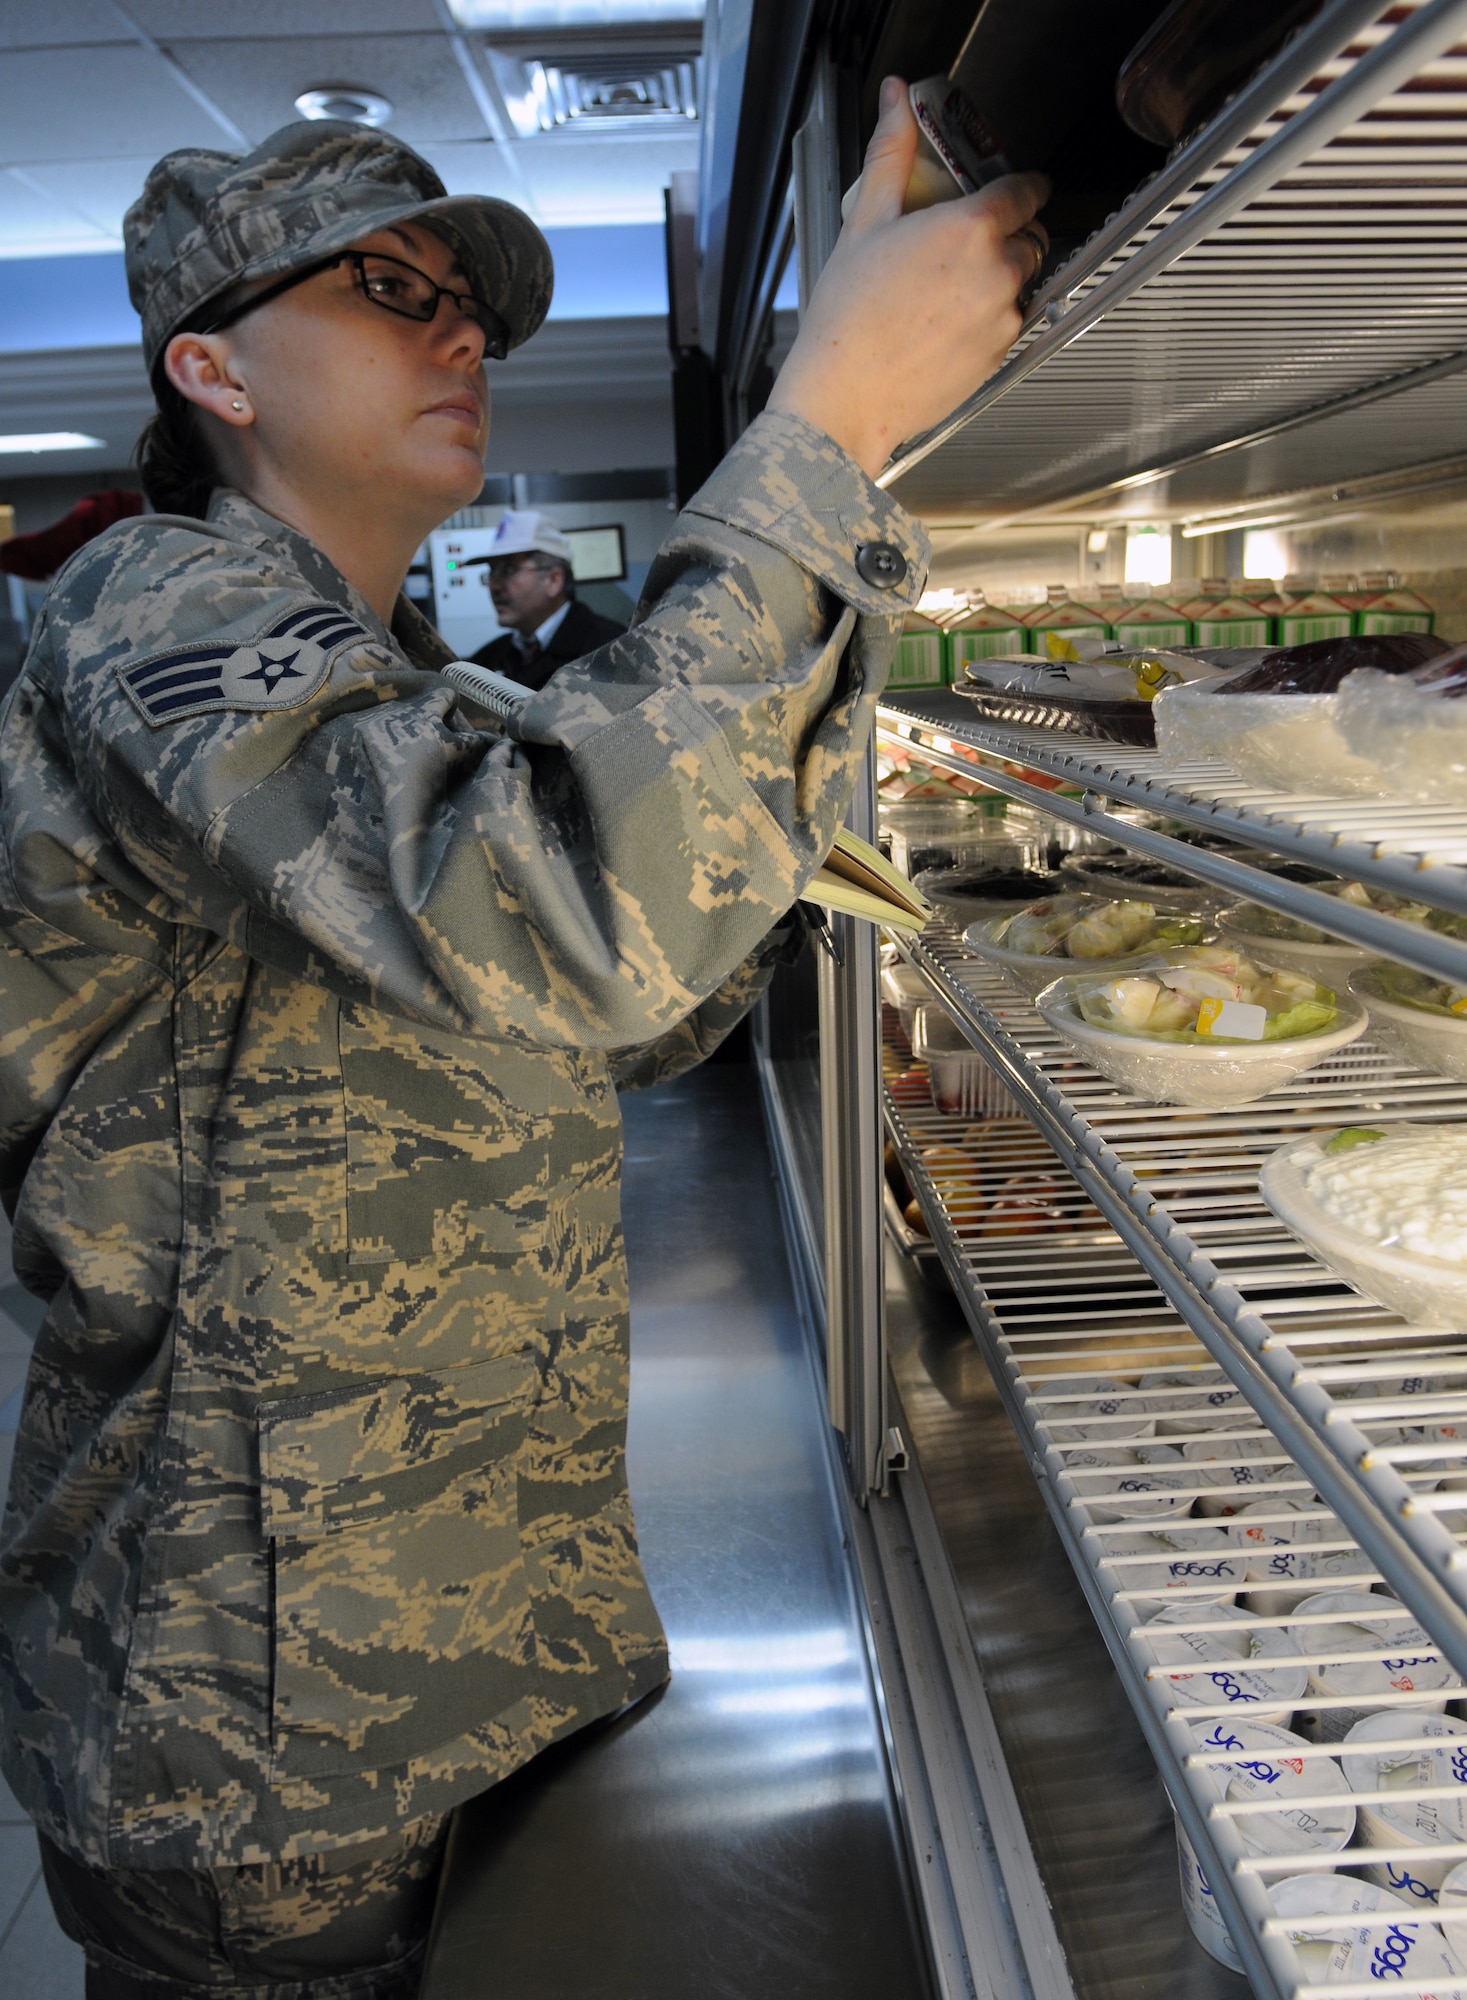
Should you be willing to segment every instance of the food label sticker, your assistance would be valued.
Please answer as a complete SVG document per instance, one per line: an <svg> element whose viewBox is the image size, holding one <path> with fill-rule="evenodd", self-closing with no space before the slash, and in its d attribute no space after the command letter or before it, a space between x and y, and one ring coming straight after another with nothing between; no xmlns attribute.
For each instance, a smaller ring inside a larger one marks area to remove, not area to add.
<svg viewBox="0 0 1467 2000"><path fill-rule="evenodd" d="M1261 1005L1232 1000L1209 998L1201 1001L1197 1021L1198 1035L1257 1041L1263 1040L1267 1018L1266 1009Z"/></svg>

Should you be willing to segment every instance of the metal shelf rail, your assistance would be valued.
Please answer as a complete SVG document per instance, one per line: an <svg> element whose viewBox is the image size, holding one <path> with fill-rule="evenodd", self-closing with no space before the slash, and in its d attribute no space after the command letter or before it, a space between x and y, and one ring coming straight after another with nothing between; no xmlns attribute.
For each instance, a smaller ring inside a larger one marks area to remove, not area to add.
<svg viewBox="0 0 1467 2000"><path fill-rule="evenodd" d="M1410 897L1458 914L1467 914L1467 824L1460 809L1398 800L1299 796L1248 785L1223 763L1197 763L1169 769L1156 751L1070 739L1040 728L1004 728L968 720L972 704L953 691L887 696L878 712L878 729L937 767L975 778L1011 798L1181 868L1241 899L1251 900L1331 932L1377 955L1394 958L1446 979L1467 983L1467 938L1459 939L1349 904L1221 853L1199 848L1106 812L1105 798ZM1045 773L1081 795L1068 798L1028 781L1006 765Z"/></svg>
<svg viewBox="0 0 1467 2000"><path fill-rule="evenodd" d="M1467 139L1465 0L1405 0L1389 6L1332 0L1035 295L1028 324L1005 365L950 419L907 446L883 475L910 508L930 519L1005 516L1160 475L1166 468L1412 375L1467 350L1467 261L1461 250Z"/></svg>
<svg viewBox="0 0 1467 2000"><path fill-rule="evenodd" d="M1463 1560L1444 1527L1467 1529L1460 1496L1436 1491L1438 1480L1463 1471L1467 1442L1424 1441L1424 1426L1467 1413L1467 1342L1405 1326L1322 1272L1257 1201L1258 1163L1286 1135L1367 1101L1421 1118L1462 1116L1467 1089L1401 1069L1366 1044L1256 1107L1206 1115L1128 1100L1079 1062L1043 1021L945 934L929 932L911 953L1034 1119L976 1123L936 1111L892 1014L886 1019L885 1117L899 1154L1157 1758L1174 1805L1258 1992L1272 2000L1341 2000L1378 1987L1310 1984L1267 1897L1268 1882L1319 1867L1410 1866L1420 1849L1377 1847L1327 1855L1258 1851L1258 1818L1326 1803L1310 1793L1270 1805L1221 1798L1203 1774L1231 1759L1203 1742L1208 1730L1237 1717L1240 1620L1221 1606L1214 1562L1260 1552L1300 1531L1298 1513L1326 1484L1262 1397L1263 1421L1227 1382L1256 1390L1251 1366L1219 1368L1218 1322L1198 1323L1134 1253L1132 1195L1144 1185L1152 1216L1182 1214L1234 1294L1266 1297L1304 1426L1320 1412L1302 1406L1310 1391L1349 1411L1354 1453L1400 1464L1400 1490ZM1326 1739L1288 1754L1302 1765L1338 1757L1329 1718L1362 1698L1296 1691L1303 1672L1379 1654L1316 1650L1310 1637L1331 1615L1304 1608L1270 1613L1266 1603L1244 1637L1274 1650L1248 1660L1248 1672L1283 1677L1278 1709ZM1123 1452L1158 1444L1183 1456L1168 1515L1117 1514L1116 1471L1102 1464L1108 1443ZM1377 1566L1339 1508L1313 1514L1313 1554L1361 1589L1399 1573L1394 1559ZM1080 1164L1069 1136L1054 1130L1059 1081L1093 1135L1080 1185L1055 1173L1052 1147L1073 1173ZM1151 1645L1159 1560L1178 1564L1165 1586L1164 1625L1191 1646L1186 1680ZM1460 1799L1460 1787L1419 1782L1405 1790L1351 1795L1355 1804ZM1408 1637L1410 1613L1377 1595L1378 1614ZM1467 1694L1455 1677L1434 1692L1437 1704ZM1381 1747L1419 1756L1421 1740L1404 1736ZM1162 1527L1173 1554L1136 1542ZM1413 1695L1398 1692L1368 1705L1411 1708ZM1434 1849L1438 1858L1467 1858L1463 1841ZM1436 1990L1407 1978L1395 1984L1402 1996ZM1215 1580L1185 1581L1194 1558ZM1290 1922L1293 1931L1327 1928L1321 1919ZM1399 1912L1359 1924L1403 1922Z"/></svg>

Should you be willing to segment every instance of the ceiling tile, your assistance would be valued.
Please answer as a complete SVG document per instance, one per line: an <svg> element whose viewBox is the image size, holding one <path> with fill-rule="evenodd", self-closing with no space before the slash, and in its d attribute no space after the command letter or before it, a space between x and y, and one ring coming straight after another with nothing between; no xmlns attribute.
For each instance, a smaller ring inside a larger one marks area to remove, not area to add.
<svg viewBox="0 0 1467 2000"><path fill-rule="evenodd" d="M333 84L363 86L386 96L395 108L388 130L410 143L484 137L484 121L441 34L341 37L306 37L258 42L211 41L169 44L172 52L188 73L230 117L258 140L295 117L294 98L307 88Z"/></svg>
<svg viewBox="0 0 1467 2000"><path fill-rule="evenodd" d="M111 247L107 233L67 206L64 201L38 193L11 174L0 169L0 258L30 257L69 253Z"/></svg>
<svg viewBox="0 0 1467 2000"><path fill-rule="evenodd" d="M64 47L105 42L124 42L130 39L120 18L101 0L5 0L0 7L0 49Z"/></svg>
<svg viewBox="0 0 1467 2000"><path fill-rule="evenodd" d="M473 141L431 142L421 145L422 154L436 170L450 195L487 194L528 208L525 188L506 158L507 149L487 139Z"/></svg>
<svg viewBox="0 0 1467 2000"><path fill-rule="evenodd" d="M663 191L672 172L698 169L699 142L695 128L687 133L638 136L627 139L573 137L557 133L521 144L515 150L538 217L544 225L572 226L661 223L664 216Z"/></svg>
<svg viewBox="0 0 1467 2000"><path fill-rule="evenodd" d="M86 160L128 154L143 146L155 158L176 147L224 145L223 134L211 118L191 99L159 59L140 47L92 47L83 50L0 51L0 161L15 163Z"/></svg>
<svg viewBox="0 0 1467 2000"><path fill-rule="evenodd" d="M129 12L152 36L169 45L195 39L248 39L309 36L352 36L439 30L440 22L432 0L206 0L126 0Z"/></svg>
<svg viewBox="0 0 1467 2000"><path fill-rule="evenodd" d="M56 199L75 211L113 243L120 245L122 218L127 208L138 196L155 156L150 155L71 163L47 163L27 168L26 175ZM0 244L4 243L4 232L0 228Z"/></svg>

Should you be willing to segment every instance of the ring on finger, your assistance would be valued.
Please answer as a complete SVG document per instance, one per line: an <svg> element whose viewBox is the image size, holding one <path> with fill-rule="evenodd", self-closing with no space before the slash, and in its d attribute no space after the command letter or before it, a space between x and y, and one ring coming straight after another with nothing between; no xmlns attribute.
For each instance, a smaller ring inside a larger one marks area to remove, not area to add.
<svg viewBox="0 0 1467 2000"><path fill-rule="evenodd" d="M1028 226L1023 226L1012 233L1017 237L1024 239L1032 248L1035 254L1034 268L1030 275L1031 279L1038 273L1048 253L1048 244L1038 231Z"/></svg>

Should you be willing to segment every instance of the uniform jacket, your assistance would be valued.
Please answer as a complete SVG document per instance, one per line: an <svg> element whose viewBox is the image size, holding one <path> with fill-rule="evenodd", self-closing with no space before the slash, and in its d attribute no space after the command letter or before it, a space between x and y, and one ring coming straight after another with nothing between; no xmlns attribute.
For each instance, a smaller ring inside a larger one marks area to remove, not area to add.
<svg viewBox="0 0 1467 2000"><path fill-rule="evenodd" d="M635 628L531 697L508 735L439 678L446 650L403 600L389 632L314 546L233 492L216 493L208 522L154 516L114 528L75 556L54 587L0 721L0 1178L22 1280L50 1303L27 1382L0 1551L0 1698L5 1776L47 1835L94 1866L199 1867L285 1857L360 1839L442 1811L666 1677L664 1640L641 1574L623 1469L628 1336L614 1077L645 1083L698 1057L759 986L754 950L818 866L837 828L926 549L911 521L823 435L793 417L763 416L688 507L654 565ZM866 584L853 558L873 541L896 545L908 564L896 589Z"/></svg>
<svg viewBox="0 0 1467 2000"><path fill-rule="evenodd" d="M503 633L472 656L475 663L492 669L527 686L539 689L561 665L581 657L621 635L624 628L613 620L600 616L579 600L572 599L557 629L536 659L528 664L511 634Z"/></svg>

